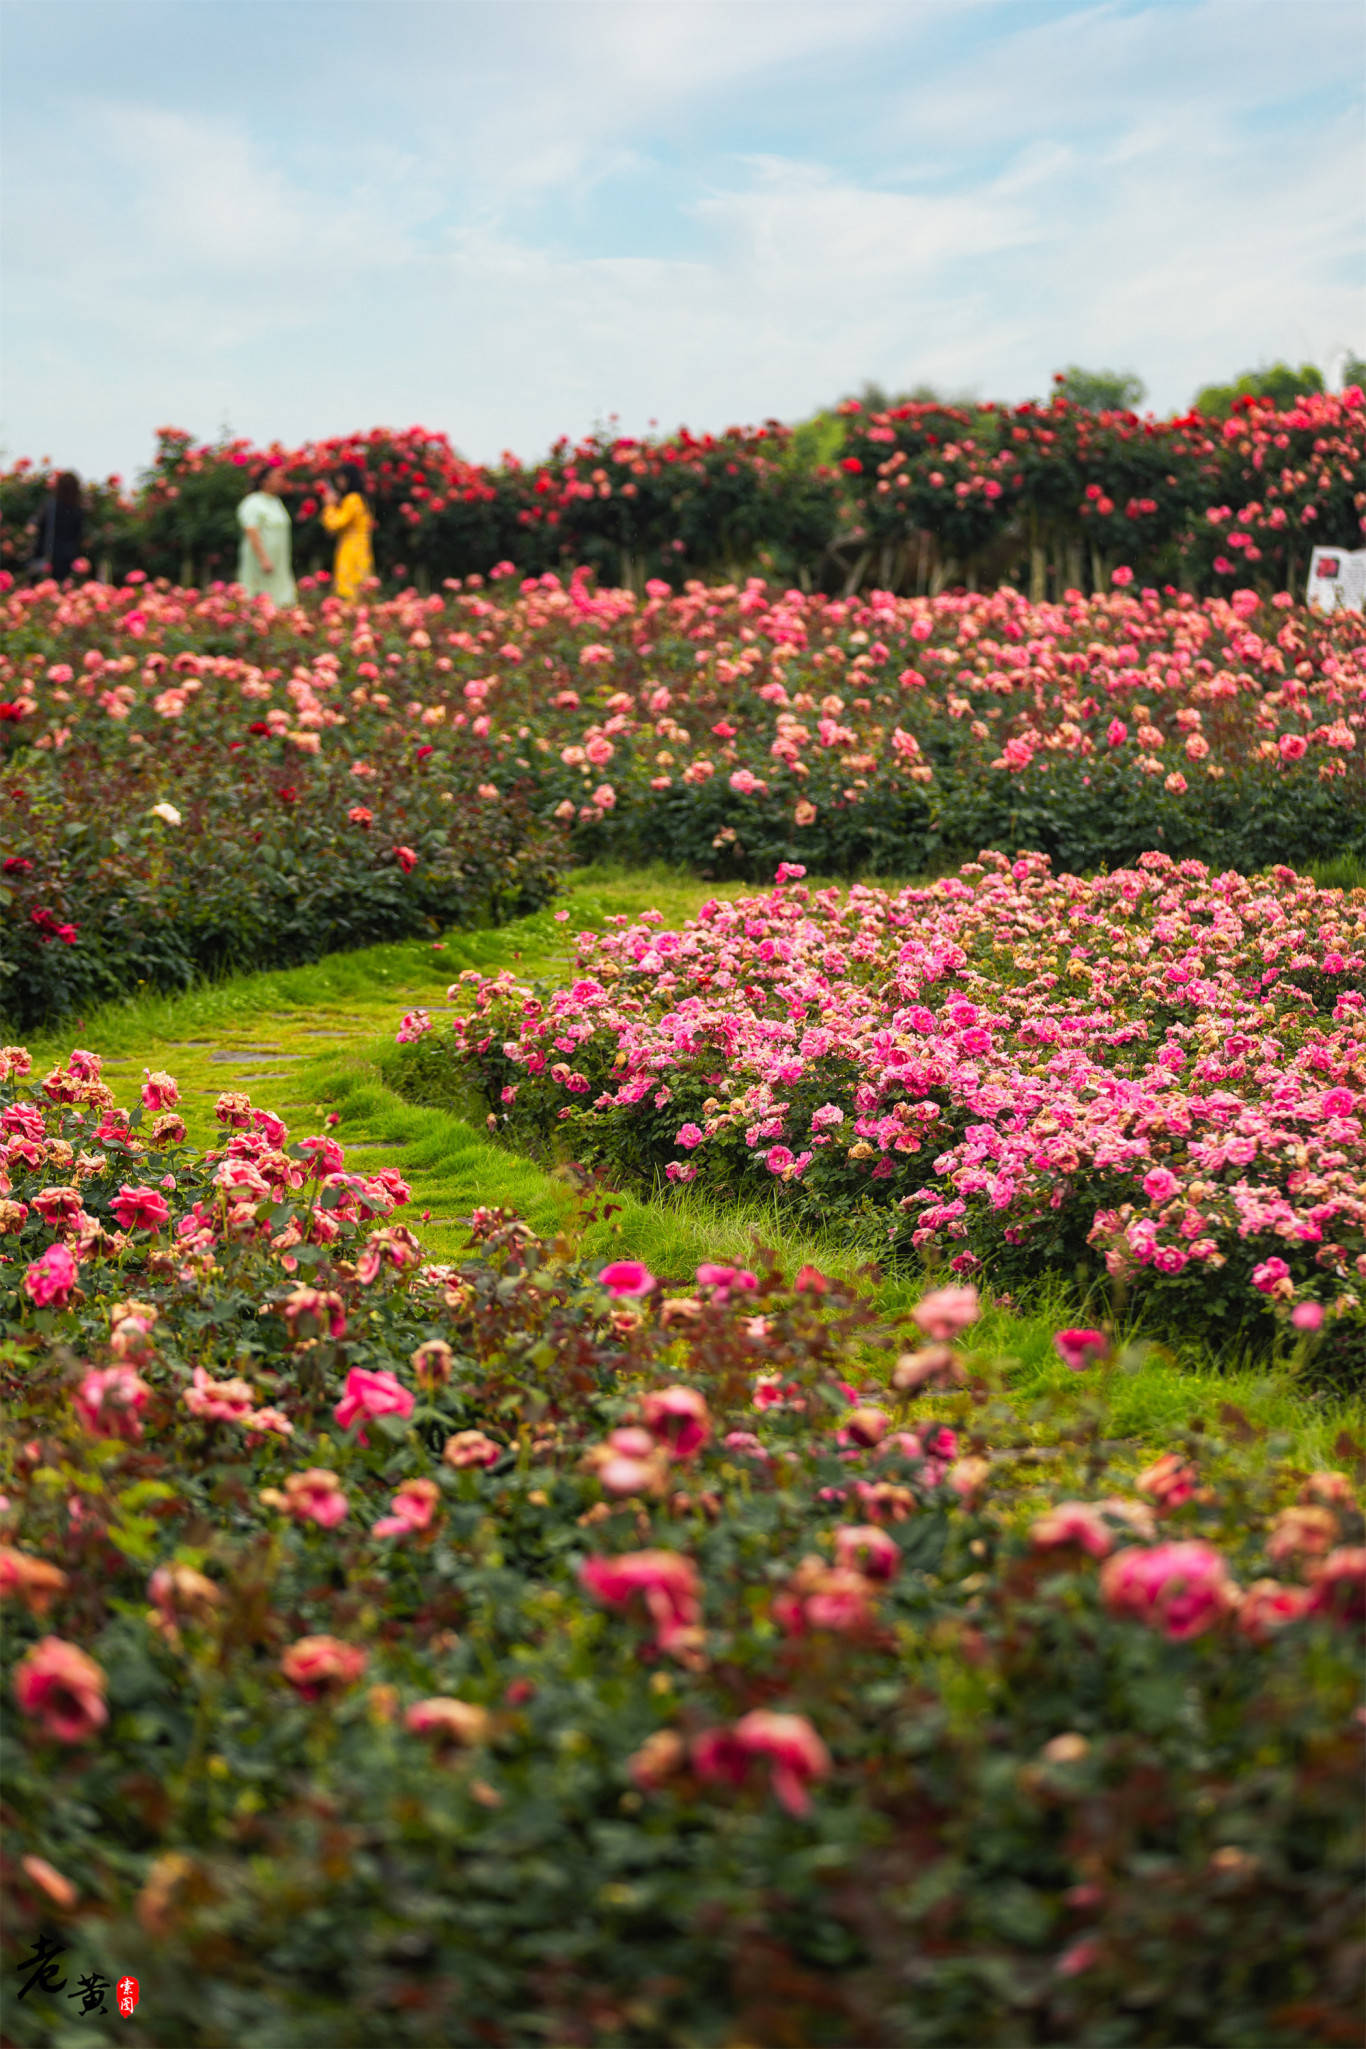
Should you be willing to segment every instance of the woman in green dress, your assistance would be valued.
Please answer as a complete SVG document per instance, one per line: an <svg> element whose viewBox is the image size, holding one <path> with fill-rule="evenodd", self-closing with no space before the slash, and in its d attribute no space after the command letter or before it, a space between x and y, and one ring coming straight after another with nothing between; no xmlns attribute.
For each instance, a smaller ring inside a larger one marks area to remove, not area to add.
<svg viewBox="0 0 1366 2049"><path fill-rule="evenodd" d="M297 596L291 561L291 520L280 496L286 481L284 468L277 464L266 464L254 475L252 492L238 505L237 516L243 535L239 557L238 580L251 596L267 595L277 607L295 605Z"/></svg>

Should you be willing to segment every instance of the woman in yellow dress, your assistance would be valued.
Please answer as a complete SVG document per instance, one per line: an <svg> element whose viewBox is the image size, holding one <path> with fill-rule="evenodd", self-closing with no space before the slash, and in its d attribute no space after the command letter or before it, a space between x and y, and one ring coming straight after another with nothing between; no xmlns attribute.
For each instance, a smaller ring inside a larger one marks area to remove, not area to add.
<svg viewBox="0 0 1366 2049"><path fill-rule="evenodd" d="M342 464L336 475L340 493L329 480L322 484L323 505L322 520L326 530L337 537L333 576L335 594L349 603L359 598L364 582L374 574L371 541L373 521L365 496L363 473L357 464Z"/></svg>

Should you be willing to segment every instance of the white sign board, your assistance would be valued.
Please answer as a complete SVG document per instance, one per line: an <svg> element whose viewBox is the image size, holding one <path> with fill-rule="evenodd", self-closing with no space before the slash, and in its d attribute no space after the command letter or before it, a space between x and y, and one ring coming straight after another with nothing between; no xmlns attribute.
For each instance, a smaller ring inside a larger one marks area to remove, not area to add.
<svg viewBox="0 0 1366 2049"><path fill-rule="evenodd" d="M1331 547L1315 547L1311 557L1307 594L1307 604L1326 611L1345 609L1360 613L1366 610L1366 550L1353 552Z"/></svg>

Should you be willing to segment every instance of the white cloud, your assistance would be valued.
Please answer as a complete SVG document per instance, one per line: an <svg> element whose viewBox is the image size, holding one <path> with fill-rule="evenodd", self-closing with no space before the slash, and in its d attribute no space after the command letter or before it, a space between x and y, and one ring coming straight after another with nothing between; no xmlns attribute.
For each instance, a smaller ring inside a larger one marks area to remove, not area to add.
<svg viewBox="0 0 1366 2049"><path fill-rule="evenodd" d="M1326 359L1340 343L1366 344L1361 127L1350 111L1291 120L1285 98L1341 77L1341 53L1282 36L1279 62L1245 26L1256 0L1131 9L1107 4L999 31L966 67L929 66L906 91L883 61L904 7L657 6L551 8L514 99L495 89L510 52L481 57L484 96L460 107L447 142L434 129L437 77L417 78L400 121L266 130L242 115L87 101L49 172L9 195L8 298L33 310L7 344L6 444L92 469L144 461L159 421L294 440L356 426L426 420L484 459L512 444L525 456L616 411L626 429L798 416L872 376L892 386L926 379L1007 399L1044 391L1050 371L1071 359L1138 369L1161 407L1186 402L1198 383L1275 355ZM740 110L822 84L836 59L868 70L868 117L856 171L832 151L756 148L754 119L684 150L686 124L729 93ZM608 199L654 181L656 251L640 227L615 235ZM918 36L954 13L937 7L916 20Z"/></svg>

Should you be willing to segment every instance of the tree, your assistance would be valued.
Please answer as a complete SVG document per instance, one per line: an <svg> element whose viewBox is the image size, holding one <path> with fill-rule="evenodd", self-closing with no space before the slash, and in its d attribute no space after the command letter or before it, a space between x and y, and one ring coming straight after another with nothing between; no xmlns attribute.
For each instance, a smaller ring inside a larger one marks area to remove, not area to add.
<svg viewBox="0 0 1366 2049"><path fill-rule="evenodd" d="M1366 390L1366 358L1349 351L1342 363L1341 384L1343 390L1356 386Z"/></svg>
<svg viewBox="0 0 1366 2049"><path fill-rule="evenodd" d="M1324 382L1321 371L1311 363L1303 364L1297 369L1282 361L1243 373L1233 383L1203 387L1193 401L1194 410L1216 417L1228 417L1239 397L1261 397L1274 399L1278 409L1285 410L1302 394L1323 392Z"/></svg>
<svg viewBox="0 0 1366 2049"><path fill-rule="evenodd" d="M1075 364L1054 375L1053 384L1057 395L1086 410L1098 413L1108 411L1136 411L1146 395L1146 387L1137 374L1106 369L1088 370Z"/></svg>

